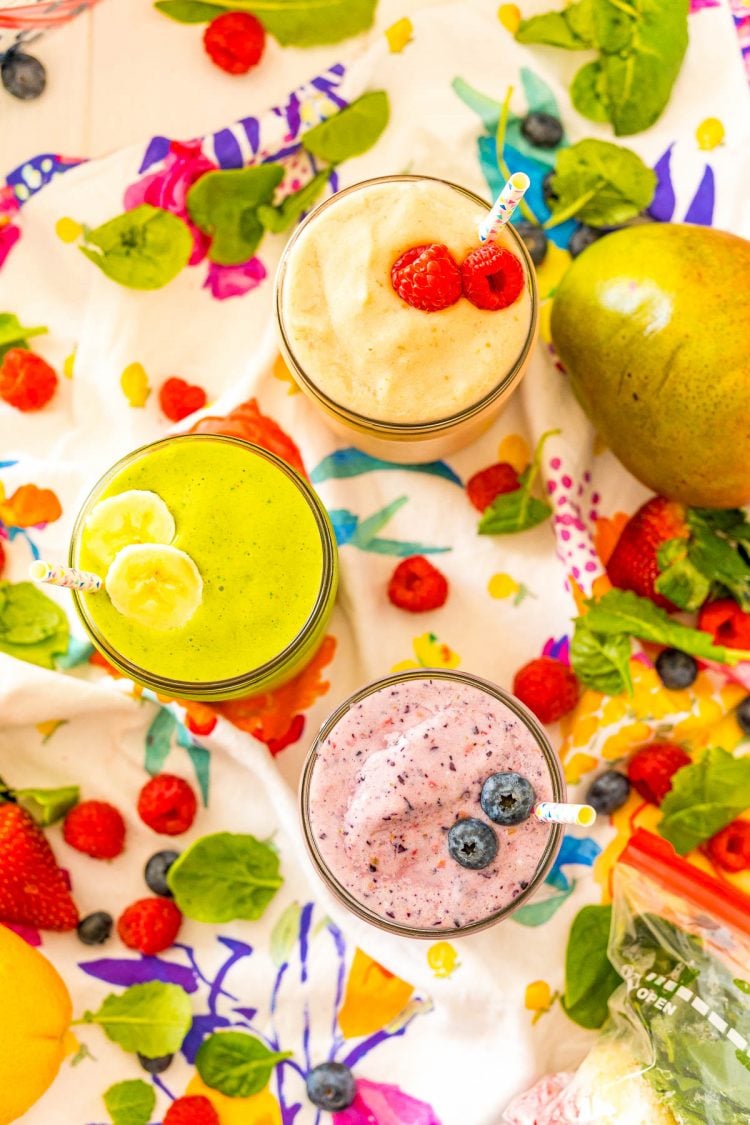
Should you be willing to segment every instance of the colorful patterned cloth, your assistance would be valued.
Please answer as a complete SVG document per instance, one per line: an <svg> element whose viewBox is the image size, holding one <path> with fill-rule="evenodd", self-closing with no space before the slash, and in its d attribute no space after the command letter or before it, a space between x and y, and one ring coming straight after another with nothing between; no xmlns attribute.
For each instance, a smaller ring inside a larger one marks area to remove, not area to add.
<svg viewBox="0 0 750 1125"><path fill-rule="evenodd" d="M0 403L0 543L8 556L4 579L24 580L32 557L64 561L73 520L86 491L112 461L138 445L192 425L193 418L171 429L159 407L157 389L171 375L206 388L213 416L253 397L257 438L291 439L332 517L340 547L342 587L329 635L310 668L280 690L213 708L162 702L107 673L72 620L73 639L53 671L0 655L0 774L14 787L80 784L82 797L109 800L123 811L128 830L126 851L107 865L71 850L55 825L47 833L84 913L104 909L115 915L144 893L143 864L164 843L138 820L134 803L147 776L166 769L190 779L203 798L194 826L176 846L219 829L272 838L281 855L284 885L260 921L215 926L185 921L176 946L153 958L134 954L117 940L89 950L72 935L25 933L59 967L79 1015L130 983L171 980L188 990L196 1018L181 1055L155 1083L160 1122L171 1097L204 1090L193 1064L201 1040L216 1028L243 1027L293 1058L276 1069L266 1090L245 1103L219 1101L222 1125L312 1125L322 1118L304 1096L304 1076L311 1065L333 1057L352 1066L358 1084L355 1105L332 1118L336 1125L493 1125L512 1096L546 1072L575 1069L591 1038L558 1005L567 933L580 905L607 898L610 866L636 823L655 824L659 811L636 798L592 835L570 830L543 892L503 925L462 942L408 942L383 936L342 913L311 874L298 829L294 787L306 751L323 718L352 690L396 667L460 667L508 686L517 667L542 652L565 659L575 602L595 586L618 530L647 494L596 441L546 346L550 296L568 263L569 223L560 228L539 275L544 329L530 374L502 417L478 442L442 463L404 468L373 460L333 437L312 405L297 391L279 358L271 312L272 278L285 238L266 234L256 255L239 267L214 266L197 228L190 263L169 286L149 293L125 289L100 273L75 246L83 231L145 201L185 217L185 190L206 171L281 159L286 167L283 191L295 192L317 169L298 141L303 133L371 88L388 90L392 119L375 148L340 165L327 190L384 172L421 172L453 179L490 198L502 184L493 139L506 87L514 85L505 159L532 177L531 204L544 214L540 183L550 161L523 141L517 121L532 108L561 113L571 143L585 136L612 137L571 110L561 54L514 43L512 7L480 0L420 12L345 66L335 65L291 94L285 104L188 143L161 137L92 162L42 154L11 173L0 197L0 308L50 330L32 344L64 376L52 403L38 414L21 414ZM691 16L691 47L669 105L657 126L627 141L660 176L653 216L742 231L750 155L750 117L743 69L728 8L699 2ZM721 729L721 745L731 750L743 736L729 712L745 689L702 673L691 691L665 694L648 660L634 661L635 700L585 692L575 712L552 732L572 784L664 729L698 748ZM497 459L523 469L541 432L560 429L545 447L545 477L555 519L512 538L479 537L463 482ZM75 1029L89 1051L73 1068L67 1061L49 1092L22 1119L30 1125L98 1125L107 1119L101 1094L116 1080L149 1076L95 1027ZM417 618L390 605L384 591L399 557L429 553L451 584L442 609ZM60 607L71 609L67 591L51 592Z"/></svg>

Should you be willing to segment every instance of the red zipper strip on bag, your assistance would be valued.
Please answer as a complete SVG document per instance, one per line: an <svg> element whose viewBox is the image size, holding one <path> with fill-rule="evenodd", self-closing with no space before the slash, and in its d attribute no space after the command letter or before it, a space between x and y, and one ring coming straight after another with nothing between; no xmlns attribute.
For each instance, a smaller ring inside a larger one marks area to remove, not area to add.
<svg viewBox="0 0 750 1125"><path fill-rule="evenodd" d="M750 937L750 897L735 888L720 882L678 856L671 845L665 840L642 829L637 829L618 860L660 882L665 889L681 896L703 911Z"/></svg>

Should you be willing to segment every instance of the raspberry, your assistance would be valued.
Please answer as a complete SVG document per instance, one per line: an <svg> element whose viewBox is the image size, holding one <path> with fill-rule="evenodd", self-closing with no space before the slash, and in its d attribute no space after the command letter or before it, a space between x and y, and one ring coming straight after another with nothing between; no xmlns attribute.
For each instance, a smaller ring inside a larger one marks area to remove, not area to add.
<svg viewBox="0 0 750 1125"><path fill-rule="evenodd" d="M691 758L680 746L666 742L654 742L640 749L629 762L627 772L631 784L644 799L658 806L672 787L672 776L681 768L691 763Z"/></svg>
<svg viewBox="0 0 750 1125"><path fill-rule="evenodd" d="M244 74L260 61L265 48L265 28L255 16L244 12L225 12L212 20L204 33L203 39L205 50L215 65L230 74Z"/></svg>
<svg viewBox="0 0 750 1125"><path fill-rule="evenodd" d="M41 357L25 349L16 347L7 350L0 366L0 397L10 405L24 412L38 410L45 406L53 396L58 382L57 375L51 366Z"/></svg>
<svg viewBox="0 0 750 1125"><path fill-rule="evenodd" d="M126 827L120 811L105 801L90 800L79 803L66 815L63 826L63 836L66 842L76 850L97 859L113 859L123 851Z"/></svg>
<svg viewBox="0 0 750 1125"><path fill-rule="evenodd" d="M461 274L458 266L445 244L433 244L411 247L396 260L391 269L391 280L393 288L399 297L412 307L427 312L439 311L456 303L461 295Z"/></svg>
<svg viewBox="0 0 750 1125"><path fill-rule="evenodd" d="M714 863L726 871L737 872L750 869L750 821L744 820L735 820L710 838L705 849Z"/></svg>
<svg viewBox="0 0 750 1125"><path fill-rule="evenodd" d="M507 307L516 301L524 288L525 280L523 267L519 259L508 250L493 243L488 243L469 253L461 266L461 274L464 294L477 308L496 311Z"/></svg>
<svg viewBox="0 0 750 1125"><path fill-rule="evenodd" d="M220 1125L220 1119L216 1110L207 1097L198 1095L178 1098L170 1106L163 1120L163 1125Z"/></svg>
<svg viewBox="0 0 750 1125"><path fill-rule="evenodd" d="M478 511L483 512L494 500L499 495L515 491L521 486L517 472L509 463L501 462L492 465L474 474L467 483L466 487L469 500Z"/></svg>
<svg viewBox="0 0 750 1125"><path fill-rule="evenodd" d="M718 645L731 648L750 649L750 614L744 612L732 598L724 598L705 604L700 611L698 621L698 628L711 634Z"/></svg>
<svg viewBox="0 0 750 1125"><path fill-rule="evenodd" d="M156 954L165 950L173 944L178 934L182 921L182 914L171 899L160 897L140 899L128 906L117 921L117 930L120 938L127 947L148 955Z"/></svg>
<svg viewBox="0 0 750 1125"><path fill-rule="evenodd" d="M402 561L395 569L389 581L387 591L389 599L393 605L410 612L418 613L440 608L448 598L448 581L424 556L413 556Z"/></svg>
<svg viewBox="0 0 750 1125"><path fill-rule="evenodd" d="M190 385L185 381L176 377L171 377L162 384L159 393L159 400L161 408L168 419L176 423L206 405L207 397L205 390L198 386Z"/></svg>
<svg viewBox="0 0 750 1125"><path fill-rule="evenodd" d="M577 678L569 666L551 657L541 657L531 661L518 670L513 680L513 692L537 717L541 722L550 723L555 722L574 708L578 700L580 689Z"/></svg>
<svg viewBox="0 0 750 1125"><path fill-rule="evenodd" d="M160 774L150 780L142 789L138 797L137 811L144 823L158 833L171 836L178 835L190 828L196 815L197 803L195 795L190 785L182 778L168 774Z"/></svg>

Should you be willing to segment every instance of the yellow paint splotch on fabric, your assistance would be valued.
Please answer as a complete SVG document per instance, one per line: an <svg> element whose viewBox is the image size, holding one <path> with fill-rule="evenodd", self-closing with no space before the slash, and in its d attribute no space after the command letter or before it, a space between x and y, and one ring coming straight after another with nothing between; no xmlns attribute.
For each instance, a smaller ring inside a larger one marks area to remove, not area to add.
<svg viewBox="0 0 750 1125"><path fill-rule="evenodd" d="M442 979L450 977L461 964L455 947L446 941L441 941L431 945L427 952L427 961L436 978Z"/></svg>
<svg viewBox="0 0 750 1125"><path fill-rule="evenodd" d="M151 392L148 376L142 364L138 362L134 362L125 367L120 377L120 386L130 406L135 408L139 408L144 406Z"/></svg>
<svg viewBox="0 0 750 1125"><path fill-rule="evenodd" d="M385 31L385 36L391 53L401 53L413 37L413 26L412 21L407 17L398 20Z"/></svg>

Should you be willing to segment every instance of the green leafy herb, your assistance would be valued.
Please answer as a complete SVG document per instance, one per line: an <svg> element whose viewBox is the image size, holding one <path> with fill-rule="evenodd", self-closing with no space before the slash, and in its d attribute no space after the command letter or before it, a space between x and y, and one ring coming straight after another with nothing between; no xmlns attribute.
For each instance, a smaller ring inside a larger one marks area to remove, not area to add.
<svg viewBox="0 0 750 1125"><path fill-rule="evenodd" d="M538 443L531 463L520 476L518 489L498 496L485 510L478 525L478 533L483 534L509 534L522 531L540 524L552 514L552 508L546 500L535 498L531 492L540 470L543 447L550 436L559 433L559 429L544 432Z"/></svg>
<svg viewBox="0 0 750 1125"><path fill-rule="evenodd" d="M601 65L598 61L594 61L582 67L577 73L571 85L570 95L573 106L584 116L591 120L601 123L609 121L609 111L606 93L606 85Z"/></svg>
<svg viewBox="0 0 750 1125"><path fill-rule="evenodd" d="M279 857L274 849L250 835L232 834L224 832L203 837L191 845L169 869L168 882L179 908L186 916L202 922L225 922L235 919L258 919L284 882L279 870Z"/></svg>
<svg viewBox="0 0 750 1125"><path fill-rule="evenodd" d="M45 827L52 824L61 819L80 801L80 790L76 785L52 789L30 788L15 790L14 795L16 801L32 818L39 825Z"/></svg>
<svg viewBox="0 0 750 1125"><path fill-rule="evenodd" d="M713 583L694 565L689 556L689 542L684 538L676 538L662 543L657 553L657 559L660 572L654 583L656 591L666 597L675 605L686 610L697 610L709 596Z"/></svg>
<svg viewBox="0 0 750 1125"><path fill-rule="evenodd" d="M570 650L571 664L579 681L586 686L604 694L615 695L623 691L633 691L629 665L631 653L631 642L629 637L623 634L608 636L598 636L586 625L587 617L576 619Z"/></svg>
<svg viewBox="0 0 750 1125"><path fill-rule="evenodd" d="M750 563L748 559L748 544L750 540L750 524L745 513L740 508L717 513L703 509L687 509L687 521L691 532L688 553L689 562L716 587L722 587L732 595L744 610L750 610Z"/></svg>
<svg viewBox="0 0 750 1125"><path fill-rule="evenodd" d="M621 978L609 960L607 954L612 909L611 905L590 905L582 908L576 916L569 934L566 952L565 981L565 991L562 1003L567 1015L575 1022L584 1028L595 1029L602 1026L608 1014L608 1001L612 993L621 983Z"/></svg>
<svg viewBox="0 0 750 1125"><path fill-rule="evenodd" d="M0 313L0 361L7 351L13 348L19 348L28 349L28 340L36 336L47 333L48 329L42 326L32 327L24 327L20 322L17 316L11 313Z"/></svg>
<svg viewBox="0 0 750 1125"><path fill-rule="evenodd" d="M153 1087L141 1079L118 1082L111 1086L103 1096L107 1111L114 1125L148 1125L156 1104L156 1095Z"/></svg>
<svg viewBox="0 0 750 1125"><path fill-rule="evenodd" d="M750 981L746 981L741 978L734 978L733 981L734 986L741 992L750 995Z"/></svg>
<svg viewBox="0 0 750 1125"><path fill-rule="evenodd" d="M648 206L653 198L657 180L655 172L646 166L637 154L626 148L607 142L588 139L558 151L551 187L552 193L552 216L544 225L549 229L573 217L593 227L615 226L632 219Z"/></svg>
<svg viewBox="0 0 750 1125"><path fill-rule="evenodd" d="M544 44L573 50L589 48L594 45L593 29L591 25L592 7L592 0L582 0L582 2L573 4L562 12L550 12L521 21L515 35L518 42L525 44Z"/></svg>
<svg viewBox="0 0 750 1125"><path fill-rule="evenodd" d="M336 43L365 31L372 26L377 0L221 0L222 6L234 10L250 11L260 19L269 33L275 37L282 46L306 47Z"/></svg>
<svg viewBox="0 0 750 1125"><path fill-rule="evenodd" d="M386 91L376 91L365 94L332 117L320 123L302 136L303 147L313 155L332 164L336 164L365 152L375 144L386 127L389 117L389 101Z"/></svg>
<svg viewBox="0 0 750 1125"><path fill-rule="evenodd" d="M69 626L67 616L59 606L28 581L14 584L0 580L0 651L45 668L54 669L54 656L67 651L69 637Z"/></svg>
<svg viewBox="0 0 750 1125"><path fill-rule="evenodd" d="M126 1051L140 1053L151 1059L179 1051L192 1022L191 1004L187 993L177 985L156 981L132 986L123 993L108 995L97 1012L86 1011L74 1024L100 1024L109 1039L118 1044Z"/></svg>
<svg viewBox="0 0 750 1125"><path fill-rule="evenodd" d="M211 261L221 265L235 265L243 263L253 256L262 237L264 229L257 215L258 205L270 203L274 192L283 177L283 167L279 164L270 163L244 169L207 172L187 192L187 207L191 220L212 239L208 254Z"/></svg>
<svg viewBox="0 0 750 1125"><path fill-rule="evenodd" d="M178 22L189 24L210 22L220 14L229 9L201 0L158 0L154 6L160 12Z"/></svg>
<svg viewBox="0 0 750 1125"><path fill-rule="evenodd" d="M185 222L165 210L144 204L84 233L86 246L80 247L82 253L109 278L126 287L141 290L152 290L161 288L170 282L187 264L193 249L193 238Z"/></svg>
<svg viewBox="0 0 750 1125"><path fill-rule="evenodd" d="M261 204L257 209L257 215L260 222L265 229L273 233L280 233L292 226L303 213L311 207L323 190L330 177L330 170L326 168L317 174L304 186L296 192L286 197L279 206L273 206L266 204Z"/></svg>
<svg viewBox="0 0 750 1125"><path fill-rule="evenodd" d="M677 771L672 780L672 787L661 806L663 816L658 826L659 833L672 844L677 852L683 855L702 843L732 821L750 806L750 756L736 758L721 747L708 748L699 761Z"/></svg>
<svg viewBox="0 0 750 1125"><path fill-rule="evenodd" d="M266 1085L275 1066L284 1059L291 1057L291 1052L272 1052L257 1038L247 1033L230 1031L215 1033L204 1040L196 1056L195 1063L199 1074L206 1085L230 1097L247 1097L259 1093Z"/></svg>

